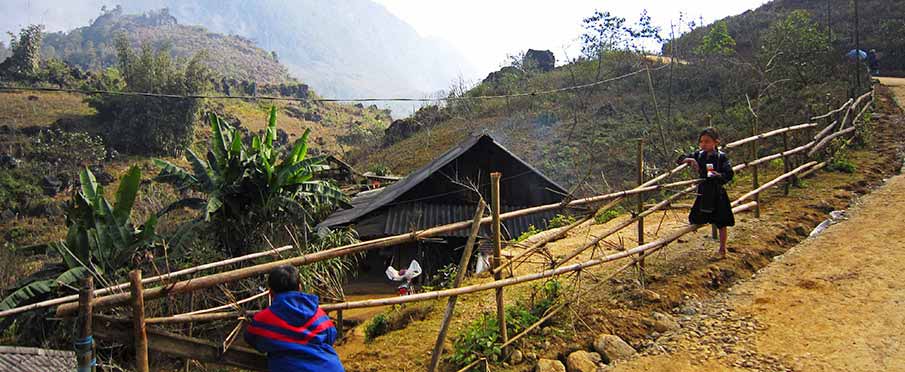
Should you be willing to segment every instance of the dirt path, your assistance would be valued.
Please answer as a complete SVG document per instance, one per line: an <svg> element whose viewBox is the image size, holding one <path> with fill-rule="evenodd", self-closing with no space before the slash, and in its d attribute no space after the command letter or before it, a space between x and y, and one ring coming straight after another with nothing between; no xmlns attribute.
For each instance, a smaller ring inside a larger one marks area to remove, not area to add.
<svg viewBox="0 0 905 372"><path fill-rule="evenodd" d="M806 240L757 273L754 278L733 288L729 292L704 303L689 302L679 310L680 330L662 336L638 358L618 364L614 371L722 371L747 370L782 371L905 371L905 249L905 224L899 216L905 205L905 175L892 178L884 185L856 202L848 212L848 219L831 227L817 237ZM883 82L890 84L901 102L905 102L905 79Z"/></svg>

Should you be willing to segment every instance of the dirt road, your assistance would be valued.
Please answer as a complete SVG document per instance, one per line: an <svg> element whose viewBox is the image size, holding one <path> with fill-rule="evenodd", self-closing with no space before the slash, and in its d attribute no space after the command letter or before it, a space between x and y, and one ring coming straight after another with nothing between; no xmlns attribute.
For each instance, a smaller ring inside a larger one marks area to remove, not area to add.
<svg viewBox="0 0 905 372"><path fill-rule="evenodd" d="M905 175L892 177L885 185L857 201L847 213L847 220L834 225L821 234L800 244L757 273L753 279L738 285L722 296L704 303L688 304L680 310L680 330L657 339L657 347L651 348L640 357L616 365L616 371L723 371L746 370L781 371L905 371L905 231L905 223L900 216L905 207ZM905 103L905 79L883 81L896 91L900 103Z"/></svg>

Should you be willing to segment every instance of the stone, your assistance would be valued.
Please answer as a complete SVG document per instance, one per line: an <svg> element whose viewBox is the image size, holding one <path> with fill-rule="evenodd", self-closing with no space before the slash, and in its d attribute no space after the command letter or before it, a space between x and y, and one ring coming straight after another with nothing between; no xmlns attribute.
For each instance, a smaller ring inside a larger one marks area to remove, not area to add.
<svg viewBox="0 0 905 372"><path fill-rule="evenodd" d="M566 369L562 362L558 360L544 359L543 358L538 360L535 370L535 372L566 372Z"/></svg>
<svg viewBox="0 0 905 372"><path fill-rule="evenodd" d="M525 54L523 62L523 66L529 66L543 72L548 72L553 70L555 66L555 55L549 50L539 50L529 49Z"/></svg>
<svg viewBox="0 0 905 372"><path fill-rule="evenodd" d="M523 353L519 350L514 350L511 354L509 358L509 362L514 365L520 364L524 359Z"/></svg>
<svg viewBox="0 0 905 372"><path fill-rule="evenodd" d="M661 333L671 331L679 328L678 322L671 316L663 313L657 312L653 312L652 316L653 318L653 327L656 331Z"/></svg>
<svg viewBox="0 0 905 372"><path fill-rule="evenodd" d="M95 177L96 181L100 184L105 186L110 184L115 180L114 176L109 172L107 171L103 165L91 165L89 169Z"/></svg>
<svg viewBox="0 0 905 372"><path fill-rule="evenodd" d="M626 358L638 353L635 349L618 336L610 334L602 334L598 336L593 345L596 352L600 354L603 362L608 364L615 360Z"/></svg>
<svg viewBox="0 0 905 372"><path fill-rule="evenodd" d="M602 360L601 355L595 352L589 352L582 350L578 350L568 355L566 362L566 367L569 372L595 372L597 368L597 364Z"/></svg>

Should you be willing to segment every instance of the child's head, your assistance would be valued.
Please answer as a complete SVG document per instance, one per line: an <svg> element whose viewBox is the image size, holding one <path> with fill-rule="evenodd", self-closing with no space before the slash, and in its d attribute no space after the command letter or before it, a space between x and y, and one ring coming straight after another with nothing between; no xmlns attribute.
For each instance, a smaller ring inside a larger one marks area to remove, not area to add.
<svg viewBox="0 0 905 372"><path fill-rule="evenodd" d="M719 132L714 127L708 127L701 131L699 135L699 148L704 151L711 152L709 151L714 151L720 142Z"/></svg>
<svg viewBox="0 0 905 372"><path fill-rule="evenodd" d="M272 296L280 293L300 290L299 277L299 273L298 269L290 265L282 265L271 270L268 275L268 285Z"/></svg>

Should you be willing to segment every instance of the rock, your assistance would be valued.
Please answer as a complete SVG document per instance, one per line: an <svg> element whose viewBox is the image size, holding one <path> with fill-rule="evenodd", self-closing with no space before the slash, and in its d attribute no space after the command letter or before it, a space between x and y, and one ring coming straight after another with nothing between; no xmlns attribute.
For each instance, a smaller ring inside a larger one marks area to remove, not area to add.
<svg viewBox="0 0 905 372"><path fill-rule="evenodd" d="M17 168L19 165L20 162L21 161L10 155L4 154L0 154L0 168L11 169Z"/></svg>
<svg viewBox="0 0 905 372"><path fill-rule="evenodd" d="M629 357L637 353L635 349L618 336L610 334L600 334L597 338L593 345L596 352L600 354L603 362L608 364L615 360Z"/></svg>
<svg viewBox="0 0 905 372"><path fill-rule="evenodd" d="M523 353L519 350L514 350L511 354L509 358L509 362L514 365L520 364L524 359Z"/></svg>
<svg viewBox="0 0 905 372"><path fill-rule="evenodd" d="M680 328L678 322L671 316L663 313L657 312L653 312L652 316L653 318L653 326L656 331L662 333Z"/></svg>
<svg viewBox="0 0 905 372"><path fill-rule="evenodd" d="M565 366L559 360L543 359L539 359L536 366L535 371L538 372L566 372Z"/></svg>
<svg viewBox="0 0 905 372"><path fill-rule="evenodd" d="M570 372L595 372L597 368L597 364L602 360L601 355L595 352L589 352L581 350L570 353L566 361L567 370Z"/></svg>
<svg viewBox="0 0 905 372"><path fill-rule="evenodd" d="M47 175L42 180L42 187L45 194L49 196L54 196L60 192L62 187L62 181L55 176Z"/></svg>
<svg viewBox="0 0 905 372"><path fill-rule="evenodd" d="M555 56L550 50L537 50L529 49L525 54L523 62L523 66L529 66L543 72L548 72L553 70L555 66Z"/></svg>

